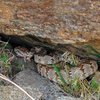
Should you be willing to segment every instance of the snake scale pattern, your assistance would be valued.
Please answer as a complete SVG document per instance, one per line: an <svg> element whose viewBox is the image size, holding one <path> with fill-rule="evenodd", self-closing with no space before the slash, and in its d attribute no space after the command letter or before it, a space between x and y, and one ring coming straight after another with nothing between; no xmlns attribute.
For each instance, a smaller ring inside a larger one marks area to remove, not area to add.
<svg viewBox="0 0 100 100"><path fill-rule="evenodd" d="M50 79L51 80L58 83L60 81L59 77L56 73L53 67L52 68L52 64L58 65L61 64L62 66L60 72L66 81L69 77L71 78L78 77L82 80L95 73L98 68L98 66L96 62L97 61L89 60L81 60L71 53L67 51L62 55L63 54L55 54L55 53L51 55L42 55L37 53L35 54L36 51L35 50L38 50L36 49L33 50L35 51L34 53L26 49L21 49L21 47L16 47L14 50L18 57L19 56L20 56L27 60L28 60L33 56L34 56L34 60L37 64L37 66L36 66L39 73L43 76ZM69 69L68 65L71 64L69 65L74 65L74 67L70 67ZM40 50L41 52L41 49Z"/></svg>

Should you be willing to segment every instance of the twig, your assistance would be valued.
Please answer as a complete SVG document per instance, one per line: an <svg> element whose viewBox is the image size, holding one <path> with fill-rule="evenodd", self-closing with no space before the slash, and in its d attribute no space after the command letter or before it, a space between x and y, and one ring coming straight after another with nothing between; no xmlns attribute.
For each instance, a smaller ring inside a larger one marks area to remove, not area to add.
<svg viewBox="0 0 100 100"><path fill-rule="evenodd" d="M0 73L0 78L4 80L9 82L15 86L27 95L31 100L36 100L31 96L23 89L15 83L9 79L5 76L1 74Z"/></svg>

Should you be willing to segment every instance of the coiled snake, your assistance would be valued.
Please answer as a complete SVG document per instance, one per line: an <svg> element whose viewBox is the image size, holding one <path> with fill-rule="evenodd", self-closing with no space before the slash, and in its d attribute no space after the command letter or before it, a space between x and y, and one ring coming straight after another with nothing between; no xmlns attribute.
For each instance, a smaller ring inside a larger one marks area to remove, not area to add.
<svg viewBox="0 0 100 100"><path fill-rule="evenodd" d="M59 64L63 66L61 67L60 71L65 80L67 80L69 74L70 79L71 78L78 77L83 80L84 79L96 72L96 71L98 68L96 61L90 60L81 60L71 53L67 51L63 54L64 55L57 53L59 54L55 54L55 52L52 56L50 55L44 55L36 54L30 51L26 50L26 52L22 50L25 50L20 48L22 47L18 48L20 47L16 47L14 50L17 55L22 57L27 60L29 57L29 59L33 56L34 56L34 60L37 64L37 69L40 74L45 77L56 82L60 81L59 80L59 77L58 76L54 70L52 66L52 64L54 64L59 65ZM72 68L71 66L68 70L68 73L66 73L67 64L68 65L74 66Z"/></svg>

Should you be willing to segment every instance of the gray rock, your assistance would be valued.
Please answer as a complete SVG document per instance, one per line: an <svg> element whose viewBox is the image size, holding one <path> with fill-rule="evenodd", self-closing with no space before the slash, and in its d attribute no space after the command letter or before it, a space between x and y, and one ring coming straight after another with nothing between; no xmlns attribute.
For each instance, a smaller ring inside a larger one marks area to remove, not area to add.
<svg viewBox="0 0 100 100"><path fill-rule="evenodd" d="M23 87L24 86L25 87L30 86L32 90L33 89L34 91L38 91L42 93L43 93L42 99L43 98L45 100L53 100L59 96L63 95L63 93L59 91L61 91L61 90L58 86L54 84L47 79L46 79L43 77L42 77L35 72L32 71L27 69L28 70L25 70L21 72L18 74L17 75L15 79L14 78L14 82L18 84L18 85Z"/></svg>
<svg viewBox="0 0 100 100"><path fill-rule="evenodd" d="M31 100L27 95L14 86L0 86L0 100ZM29 86L25 87L21 87L28 92L34 99L35 100L40 100L42 96L42 93L36 90L32 90L34 89Z"/></svg>
<svg viewBox="0 0 100 100"><path fill-rule="evenodd" d="M66 96L64 93L62 93L60 88L55 84L51 82L47 79L46 79L35 72L31 70L27 69L25 69L25 70L17 74L14 80L12 80L25 90L36 100L42 100L40 99L45 100L85 100L81 98L79 98L71 97L71 96L67 94ZM0 100L32 100L26 96L24 93L14 86L10 85L12 86L0 86ZM91 98L88 100L92 100ZM100 99L96 99L94 100L98 100Z"/></svg>
<svg viewBox="0 0 100 100"><path fill-rule="evenodd" d="M55 100L81 100L83 99L77 98L75 98L67 96L63 96L59 97Z"/></svg>

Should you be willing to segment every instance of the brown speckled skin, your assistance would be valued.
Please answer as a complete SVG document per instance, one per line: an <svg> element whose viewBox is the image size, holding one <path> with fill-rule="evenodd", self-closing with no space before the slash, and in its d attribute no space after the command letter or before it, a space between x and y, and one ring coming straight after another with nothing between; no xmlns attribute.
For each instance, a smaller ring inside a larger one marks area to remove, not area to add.
<svg viewBox="0 0 100 100"><path fill-rule="evenodd" d="M52 66L52 63L53 65L55 61L57 63L55 63L58 67L60 63L60 65L62 65L61 71L60 71L64 78L65 79L69 78L68 77L67 74L69 74L70 78L73 78L78 77L82 80L95 73L98 68L98 66L96 62L97 61L89 60L81 60L77 58L77 57L72 54L68 52L67 52L62 56L66 56L62 59L57 59L59 60L55 59L58 57L54 57L54 59L53 57L49 55L39 56L41 55L31 53L31 56L30 53L31 52L27 51L29 50L23 47L16 47L14 50L17 55L18 56L23 57L26 62L27 60L28 59L25 57L29 57L29 60L34 54L34 59L37 64L37 66L36 66L39 73L43 76L50 79L51 80L55 82L59 83L59 78L57 74L54 70ZM68 71L68 73L66 73L66 69L67 67L66 62L69 63L73 62L77 64L73 67L70 67ZM52 57L54 61L53 63L51 60ZM61 54L60 56L62 57ZM78 62L80 63L77 63Z"/></svg>
<svg viewBox="0 0 100 100"><path fill-rule="evenodd" d="M66 72L65 67L66 67L68 66L62 67L61 71L60 71L65 80L67 81L68 78L75 79L73 78L77 77L82 80L88 77L93 74L97 71L98 67L95 61L89 61L82 63L78 66L76 67L72 67L68 70L69 72L68 71L69 75L69 78L68 75ZM39 73L43 76L57 83L59 83L59 77L55 71L54 70L52 66L53 65L47 65L37 64L37 68Z"/></svg>

